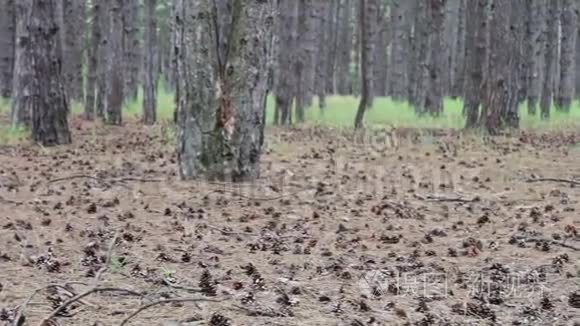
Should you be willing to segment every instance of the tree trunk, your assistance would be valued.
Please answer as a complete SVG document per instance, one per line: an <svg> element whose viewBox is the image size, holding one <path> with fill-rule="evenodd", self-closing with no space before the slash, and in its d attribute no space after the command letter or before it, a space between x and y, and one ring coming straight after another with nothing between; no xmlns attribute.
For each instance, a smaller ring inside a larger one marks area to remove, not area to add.
<svg viewBox="0 0 580 326"><path fill-rule="evenodd" d="M123 0L111 0L111 5L109 9L109 23L108 44L107 86L106 123L113 125L122 125L122 110L124 99L124 84L125 86L124 71L125 67L123 45L123 21L122 8Z"/></svg>
<svg viewBox="0 0 580 326"><path fill-rule="evenodd" d="M157 0L146 0L146 19L144 64L145 62L144 73L143 100L143 120L146 125L152 125L156 123L157 87L158 74L157 67L157 57L156 53L157 47L157 18L156 16Z"/></svg>
<svg viewBox="0 0 580 326"><path fill-rule="evenodd" d="M90 38L89 47L87 53L87 59L88 69L86 88L85 92L86 96L85 103L85 118L88 120L93 120L95 115L98 80L99 66L99 48L101 41L102 33L101 26L102 12L101 14L102 6L100 2L96 1L92 3L91 12L92 22L90 26Z"/></svg>
<svg viewBox="0 0 580 326"><path fill-rule="evenodd" d="M219 17L219 11L214 8L209 0L190 1L176 0L176 25L175 32L180 42L176 45L179 88L179 136L178 157L180 174L185 179L202 178L238 181L253 180L259 177L259 166L264 129L265 99L267 94L268 72L273 11L273 0L255 1L234 0L230 19ZM224 34L224 42L218 39L223 21L231 21L231 28L235 33ZM220 44L226 44L229 51L220 52Z"/></svg>
<svg viewBox="0 0 580 326"><path fill-rule="evenodd" d="M296 84L294 80L295 76L292 69L295 58L297 30L297 1L283 1L280 5L280 14L277 32L280 44L277 53L277 60L278 64L275 93L276 101L276 111L279 115L278 119L273 122L277 124L287 125L291 123L291 112L292 102L294 97Z"/></svg>
<svg viewBox="0 0 580 326"><path fill-rule="evenodd" d="M373 95L380 96L387 96L387 73L388 69L387 36L386 5L384 2L380 1L377 5L378 7L377 11L373 15L376 19L376 29L374 35L375 48L373 62L373 75L375 82L374 84Z"/></svg>
<svg viewBox="0 0 580 326"><path fill-rule="evenodd" d="M58 56L58 49L57 40L58 26L56 22L57 12L56 0L33 0L27 28L30 33L30 54L31 60L27 62L31 65L32 74L30 92L24 95L22 101L26 102L25 106L31 108L32 114L32 136L34 141L44 146L50 146L68 144L72 141L67 122L68 102L64 89L61 68L61 60ZM22 0L17 2L26 2Z"/></svg>
<svg viewBox="0 0 580 326"><path fill-rule="evenodd" d="M528 57L528 78L527 97L528 115L536 115L538 102L540 98L542 87L542 69L544 49L544 38L546 6L545 0L526 0L527 7L528 23L527 49Z"/></svg>
<svg viewBox="0 0 580 326"><path fill-rule="evenodd" d="M128 100L136 100L138 93L141 62L141 56L140 58L141 48L139 34L140 26L141 24L139 12L140 0L122 0L123 37L124 59L125 61L124 70L124 98Z"/></svg>
<svg viewBox="0 0 580 326"><path fill-rule="evenodd" d="M566 112L570 111L571 104L574 97L575 83L575 66L576 44L578 32L578 7L577 0L562 0L561 17L561 29L560 58L560 76L559 89L555 103L558 110Z"/></svg>
<svg viewBox="0 0 580 326"><path fill-rule="evenodd" d="M466 22L466 10L468 10L466 3L467 0L458 0L459 2L456 34L454 57L452 68L453 70L451 80L452 84L450 94L453 98L460 98L464 96L464 91L466 75L466 67L465 63L466 57ZM477 7L477 3L471 3L470 0L469 7Z"/></svg>
<svg viewBox="0 0 580 326"><path fill-rule="evenodd" d="M337 78L336 76L338 68L337 61L339 53L338 52L340 48L339 41L339 32L341 9L340 1L331 1L331 11L329 14L329 23L327 26L327 34L329 38L329 51L327 60L325 61L326 73L326 79L325 84L327 94L335 94L337 91Z"/></svg>
<svg viewBox="0 0 580 326"><path fill-rule="evenodd" d="M14 0L0 0L0 49L2 49L0 52L0 97L8 98L12 96L13 76L15 57L15 35L16 31L15 6Z"/></svg>
<svg viewBox="0 0 580 326"><path fill-rule="evenodd" d="M353 5L351 0L342 0L340 10L341 16L339 20L339 26L340 33L339 37L338 64L336 76L338 92L341 95L346 95L351 94L352 87L351 82L351 75L350 70L353 38L352 17L352 9Z"/></svg>
<svg viewBox="0 0 580 326"><path fill-rule="evenodd" d="M23 125L30 126L31 122L31 102L28 100L33 91L32 81L34 74L32 63L31 44L31 37L28 28L28 22L32 5L32 0L15 1L15 18L16 22L15 33L15 56L13 82L13 91L11 121L13 126Z"/></svg>
<svg viewBox="0 0 580 326"><path fill-rule="evenodd" d="M314 93L314 85L316 69L315 68L315 62L317 50L316 34L316 28L318 24L320 1L314 0L298 0L298 55L294 63L295 82L297 83L295 96L296 100L296 117L297 122L301 123L305 121L305 110L312 102L312 97Z"/></svg>
<svg viewBox="0 0 580 326"><path fill-rule="evenodd" d="M556 77L556 67L558 59L559 15L559 7L558 0L548 0L547 15L547 30L545 46L544 79L540 104L541 110L541 117L546 120L549 119L554 89L554 84Z"/></svg>
<svg viewBox="0 0 580 326"><path fill-rule="evenodd" d="M85 46L86 14L86 0L58 0L63 2L64 17L63 22L63 28L60 34L62 39L63 65L63 76L66 90L70 99L80 102L84 102L83 85L83 54Z"/></svg>
<svg viewBox="0 0 580 326"><path fill-rule="evenodd" d="M477 3L466 7L466 44L465 60L466 78L464 92L464 112L466 116L466 128L475 128L478 123L480 115L480 106L482 98L482 88L483 84L484 68L487 56L488 19L487 10L489 0L477 0Z"/></svg>
<svg viewBox="0 0 580 326"><path fill-rule="evenodd" d="M425 110L430 114L434 116L440 115L443 111L443 91L442 68L444 65L444 47L443 40L445 16L446 0L429 0L427 5L430 16L430 30L429 51L431 52L429 56L429 86L427 92L426 100L424 106Z"/></svg>
<svg viewBox="0 0 580 326"><path fill-rule="evenodd" d="M105 112L108 105L108 92L109 60L109 52L110 48L109 44L111 39L110 32L110 7L113 0L103 0L98 2L100 3L97 21L99 25L100 35L98 51L97 77L95 109L97 118L105 120Z"/></svg>
<svg viewBox="0 0 580 326"><path fill-rule="evenodd" d="M358 129L362 128L363 124L364 114L369 104L369 100L373 87L373 77L374 41L374 37L373 28L375 24L372 18L376 13L377 9L376 0L359 0L359 24L361 44L361 98L355 119L355 128Z"/></svg>
<svg viewBox="0 0 580 326"><path fill-rule="evenodd" d="M333 8L336 4L336 1L328 2L322 2L321 0L319 11L320 11L318 25L318 34L316 38L318 42L317 46L318 46L316 54L316 63L314 68L316 72L314 85L314 89L318 98L319 109L323 110L326 106L326 82L328 78L327 75L328 70L327 67L329 59L331 54L333 42L332 41L332 18Z"/></svg>
<svg viewBox="0 0 580 326"><path fill-rule="evenodd" d="M408 73L407 58L412 54L409 50L409 37L410 33L409 28L412 24L409 17L410 6L413 6L414 1L408 0L392 0L391 15L392 37L391 42L392 46L391 53L390 73L391 87L391 94L394 100L398 101L402 101L406 99L408 94Z"/></svg>
<svg viewBox="0 0 580 326"><path fill-rule="evenodd" d="M486 94L483 100L481 123L490 135L498 135L505 125L502 120L505 112L507 112L510 104L511 90L512 92L510 73L510 52L512 48L511 42L510 23L512 0L494 0L491 13L490 34L490 45L489 76L487 77Z"/></svg>
<svg viewBox="0 0 580 326"><path fill-rule="evenodd" d="M431 17L429 13L427 1L416 1L417 6L414 9L415 14L414 21L414 31L412 37L412 51L408 54L409 70L409 81L408 100L414 106L416 115L422 115L425 111L425 105L429 83L429 55L430 57L429 44L430 34L429 25Z"/></svg>
<svg viewBox="0 0 580 326"><path fill-rule="evenodd" d="M502 119L506 127L517 129L519 126L519 105L526 97L527 92L526 85L526 60L524 60L525 46L525 18L522 14L525 10L525 3L521 1L512 2L510 10L511 14L510 19L510 44L511 48L509 62L510 62L509 75L509 83L510 87L509 92L509 105L502 113Z"/></svg>

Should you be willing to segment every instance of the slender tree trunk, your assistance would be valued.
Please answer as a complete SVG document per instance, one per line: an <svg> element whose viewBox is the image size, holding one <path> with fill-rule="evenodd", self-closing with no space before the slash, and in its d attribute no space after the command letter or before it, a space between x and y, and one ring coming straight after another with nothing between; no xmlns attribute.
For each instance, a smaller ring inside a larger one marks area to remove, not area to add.
<svg viewBox="0 0 580 326"><path fill-rule="evenodd" d="M387 92L387 73L388 69L387 36L386 5L382 0L377 5L378 9L374 15L376 18L376 28L374 38L374 42L376 42L373 61L373 76L375 79L373 95L380 96L386 96Z"/></svg>
<svg viewBox="0 0 580 326"><path fill-rule="evenodd" d="M359 129L363 127L364 114L369 104L369 98L373 88L373 69L374 35L373 31L374 23L372 18L376 13L377 9L376 0L359 0L359 21L361 42L361 98L355 120L355 128Z"/></svg>
<svg viewBox="0 0 580 326"><path fill-rule="evenodd" d="M56 22L57 12L56 0L33 0L27 27L30 34L30 54L31 60L27 62L31 65L32 74L30 92L24 95L23 100L32 111L32 136L34 141L44 146L50 146L68 144L72 141L67 122L68 102L64 88L61 70L61 60L58 56L58 49L57 40L58 26Z"/></svg>
<svg viewBox="0 0 580 326"><path fill-rule="evenodd" d="M85 118L88 120L93 120L95 115L95 109L96 105L98 73L100 68L99 65L99 48L102 36L101 25L102 14L100 13L102 6L100 2L96 1L92 3L91 14L92 22L90 26L90 39L89 46L87 54L88 73L85 94L86 94L85 105Z"/></svg>
<svg viewBox="0 0 580 326"><path fill-rule="evenodd" d="M229 35L224 34L224 41L216 39L216 35L223 36L220 32L223 22L230 20L219 17L219 11L214 9L211 0L192 1L176 0L177 19L175 32L180 42L176 46L180 87L179 110L179 134L178 157L180 174L184 179L201 178L241 181L259 178L261 149L263 143L265 100L267 93L268 73L274 0L254 1L234 0L232 8L231 29L237 32ZM220 51L220 44L227 44L228 51Z"/></svg>
<svg viewBox="0 0 580 326"><path fill-rule="evenodd" d="M28 22L31 10L33 4L32 0L15 1L15 17L16 22L15 31L15 57L13 81L13 92L11 120L13 126L23 125L30 126L31 122L31 102L28 100L33 91L32 80L34 76L31 49L31 37L28 28Z"/></svg>
<svg viewBox="0 0 580 326"><path fill-rule="evenodd" d="M330 2L321 2L319 4L319 17L317 27L318 34L316 38L318 41L314 69L316 73L314 85L314 90L318 98L319 109L323 110L326 106L326 97L327 63L329 59L331 48L332 47L331 32L328 26L331 26L331 14L333 10L332 5L336 5L336 1Z"/></svg>
<svg viewBox="0 0 580 326"><path fill-rule="evenodd" d="M109 26L108 52L107 91L106 122L112 125L122 125L122 110L124 99L124 84L125 86L124 71L125 67L123 45L123 27L122 0L112 0L109 12L110 17Z"/></svg>
<svg viewBox="0 0 580 326"><path fill-rule="evenodd" d="M475 128L478 123L480 115L480 106L482 98L482 93L484 70L487 54L488 20L487 9L489 0L477 0L477 3L466 7L466 44L465 61L466 77L464 93L464 112L466 116L466 128Z"/></svg>
<svg viewBox="0 0 580 326"><path fill-rule="evenodd" d="M108 105L108 91L109 59L108 61L110 45L109 47L110 35L110 9L112 0L103 0L98 2L100 3L98 15L100 17L96 20L99 24L100 36L99 41L97 67L97 77L95 109L97 117L105 121L105 112Z"/></svg>
<svg viewBox="0 0 580 326"><path fill-rule="evenodd" d="M342 0L340 10L341 16L339 20L340 31L339 40L339 54L337 72L336 74L338 91L339 95L346 95L351 94L351 78L350 69L353 37L352 18L352 8L353 6L351 0Z"/></svg>
<svg viewBox="0 0 580 326"><path fill-rule="evenodd" d="M440 115L443 111L443 91L442 68L444 65L444 48L443 39L445 16L446 0L429 0L427 5L430 16L430 28L431 33L429 43L429 48L430 52L429 59L429 86L427 92L426 100L424 106L425 110L434 116Z"/></svg>
<svg viewBox="0 0 580 326"><path fill-rule="evenodd" d="M575 95L576 99L580 100L580 29L579 27L578 32L576 46L576 56L575 71L576 69L575 76L575 80L576 84L575 91Z"/></svg>
<svg viewBox="0 0 580 326"><path fill-rule="evenodd" d="M540 98L542 87L542 71L543 57L545 45L544 34L546 22L545 18L546 12L546 0L526 0L528 20L527 52L528 54L528 89L527 97L528 115L536 115L538 102Z"/></svg>
<svg viewBox="0 0 580 326"><path fill-rule="evenodd" d="M340 47L339 42L339 32L341 9L340 1L331 1L331 11L329 14L329 24L327 24L327 34L329 37L329 50L328 57L326 61L326 80L325 82L327 94L335 94L337 91L337 79L336 75L338 67L337 62L339 54L338 52Z"/></svg>
<svg viewBox="0 0 580 326"><path fill-rule="evenodd" d="M140 75L141 59L141 47L139 34L141 22L139 12L140 0L123 0L122 6L123 32L124 30L123 39L124 56L125 64L124 78L125 86L124 84L125 99L130 100L136 100L138 93Z"/></svg>
<svg viewBox="0 0 580 326"><path fill-rule="evenodd" d="M510 104L511 90L512 92L510 73L510 52L512 48L511 43L510 25L511 9L512 4L511 0L494 0L491 13L490 34L490 46L489 75L487 78L486 95L483 100L481 123L490 135L497 135L505 125L502 119Z"/></svg>
<svg viewBox="0 0 580 326"><path fill-rule="evenodd" d="M466 67L465 63L466 59L466 17L466 12L467 8L466 1L470 0L459 0L456 36L455 45L454 58L452 67L453 71L451 81L452 84L450 94L453 98L463 97L466 77ZM468 6L476 7L478 3L470 1Z"/></svg>
<svg viewBox="0 0 580 326"><path fill-rule="evenodd" d="M62 30L60 34L62 39L63 63L63 75L66 89L70 99L80 102L84 102L83 85L83 55L85 46L86 14L86 0L57 0L63 2L63 8L64 12Z"/></svg>
<svg viewBox="0 0 580 326"><path fill-rule="evenodd" d="M0 97L8 98L12 96L13 76L15 57L15 37L16 31L15 8L14 0L0 0L0 49L2 49L0 52Z"/></svg>
<svg viewBox="0 0 580 326"><path fill-rule="evenodd" d="M296 56L297 18L297 1L283 1L280 5L280 19L277 32L280 46L277 52L278 65L275 94L276 98L276 110L279 114L278 119L275 119L274 123L277 124L287 125L291 123L291 112L292 102L294 97L296 84L294 80L295 76L292 67Z"/></svg>
<svg viewBox="0 0 580 326"><path fill-rule="evenodd" d="M392 33L393 37L391 41L392 47L390 69L391 74L390 78L392 87L391 94L394 100L401 101L406 100L408 93L407 89L408 83L408 68L406 64L408 56L411 55L408 46L410 44L409 37L410 33L408 28L412 25L409 21L409 9L413 4L414 1L408 0L392 0L391 19Z"/></svg>
<svg viewBox="0 0 580 326"><path fill-rule="evenodd" d="M429 24L431 17L429 13L427 1L416 1L417 6L414 11L415 12L414 23L414 31L412 39L412 51L408 54L409 66L409 82L408 100L414 107L416 114L421 115L425 112L425 106L427 95L427 91L429 87L429 63L430 59L429 42L430 35Z"/></svg>
<svg viewBox="0 0 580 326"><path fill-rule="evenodd" d="M526 60L524 59L525 45L525 18L522 14L525 10L525 3L521 1L513 2L512 0L510 10L511 14L510 18L510 42L511 50L509 53L509 61L510 65L509 72L509 104L502 113L502 121L506 127L515 129L519 128L519 105L525 98L527 93L526 84Z"/></svg>
<svg viewBox="0 0 580 326"><path fill-rule="evenodd" d="M157 0L146 0L146 18L145 41L145 51L144 55L145 67L144 71L145 81L143 88L143 120L146 125L152 125L156 123L157 99L157 82L158 78L156 49L157 51L157 18L156 16Z"/></svg>
<svg viewBox="0 0 580 326"><path fill-rule="evenodd" d="M559 89L555 103L558 110L566 112L570 111L571 104L574 97L575 83L575 64L576 46L578 31L578 5L577 0L562 0L561 17L561 35L562 37L560 45L560 76Z"/></svg>
<svg viewBox="0 0 580 326"><path fill-rule="evenodd" d="M547 9L547 30L545 46L544 80L543 85L540 105L541 109L541 117L546 120L549 119L554 89L554 84L556 77L556 67L558 59L559 15L559 0L547 0L548 4Z"/></svg>

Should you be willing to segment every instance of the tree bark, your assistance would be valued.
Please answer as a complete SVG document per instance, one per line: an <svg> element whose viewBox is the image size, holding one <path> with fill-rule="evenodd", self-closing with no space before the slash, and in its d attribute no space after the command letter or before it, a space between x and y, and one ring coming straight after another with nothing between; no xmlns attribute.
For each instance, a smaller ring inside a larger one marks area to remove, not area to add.
<svg viewBox="0 0 580 326"><path fill-rule="evenodd" d="M554 89L554 85L556 77L556 67L558 59L558 48L559 26L559 0L547 0L548 2L546 20L547 18L547 29L545 46L544 79L540 104L541 110L541 117L546 120L549 119Z"/></svg>
<svg viewBox="0 0 580 326"><path fill-rule="evenodd" d="M124 98L128 100L136 100L138 93L141 62L141 47L139 34L141 22L139 13L140 1L138 0L122 0L123 37L123 44L125 60L124 70Z"/></svg>
<svg viewBox="0 0 580 326"><path fill-rule="evenodd" d="M146 0L146 19L144 64L145 62L144 73L143 100L143 120L146 125L152 125L156 123L157 99L157 82L158 78L157 61L157 57L156 53L157 47L157 19L156 14L157 4L157 0Z"/></svg>
<svg viewBox="0 0 580 326"><path fill-rule="evenodd" d="M106 123L113 125L122 125L122 110L124 99L124 84L125 86L124 72L125 64L123 46L123 17L122 10L123 0L111 0L109 11L109 30L107 44L108 42L107 69L107 94L106 117Z"/></svg>
<svg viewBox="0 0 580 326"><path fill-rule="evenodd" d="M80 102L84 102L83 77L83 57L85 45L86 15L86 0L58 0L63 2L63 8L64 12L62 30L60 34L62 39L63 63L63 74L66 90L70 99Z"/></svg>
<svg viewBox="0 0 580 326"><path fill-rule="evenodd" d="M464 92L464 112L466 116L466 128L473 128L477 126L480 115L480 106L482 98L482 92L485 62L487 57L488 20L487 9L489 0L477 0L476 4L471 5L466 7L466 45L465 60L466 78Z"/></svg>
<svg viewBox="0 0 580 326"><path fill-rule="evenodd" d="M13 126L30 126L31 122L31 102L27 100L33 92L32 85L32 81L34 74L32 63L31 44L31 37L28 28L28 23L33 4L31 0L15 1L15 17L16 22L15 31L15 57L13 77L13 91L11 121Z"/></svg>
<svg viewBox="0 0 580 326"><path fill-rule="evenodd" d="M96 116L104 121L106 118L105 112L108 105L108 84L109 68L110 34L110 7L113 0L103 0L98 2L100 3L97 21L99 25L100 34L98 50L97 68L97 76L96 95L95 106Z"/></svg>
<svg viewBox="0 0 580 326"><path fill-rule="evenodd" d="M353 45L352 10L353 5L351 0L341 0L341 5L340 10L341 16L339 20L340 32L339 39L338 62L337 73L336 73L338 93L341 95L347 95L352 93L352 83L350 69L352 49Z"/></svg>
<svg viewBox="0 0 580 326"><path fill-rule="evenodd" d="M71 137L68 127L67 117L68 107L68 102L64 88L61 67L61 60L58 56L58 47L57 40L58 26L56 22L57 11L56 0L33 0L27 28L30 33L30 53L31 59L29 63L33 72L31 80L30 94L25 94L22 100L27 103L24 105L32 109L32 136L34 141L44 146L62 145L71 143Z"/></svg>
<svg viewBox="0 0 580 326"><path fill-rule="evenodd" d="M297 83L294 80L295 76L292 69L296 55L297 19L297 1L283 1L280 5L280 11L279 22L277 26L277 33L280 44L277 53L277 61L278 65L276 83L275 89L276 105L275 109L278 115L274 122L276 124L287 125L291 123L291 111L293 99L296 92L295 88Z"/></svg>
<svg viewBox="0 0 580 326"><path fill-rule="evenodd" d="M263 143L265 103L267 93L269 58L271 51L271 30L273 26L273 0L261 1L234 0L232 8L231 29L234 33L225 34L226 40L220 40L220 23L225 20L218 16L218 11L209 0L192 1L176 0L176 25L175 32L179 41L176 45L179 88L178 110L179 132L178 160L180 174L185 179L201 178L238 181L252 180L259 177L261 149ZM224 56L219 55L220 44L226 44L229 49Z"/></svg>
<svg viewBox="0 0 580 326"><path fill-rule="evenodd" d="M392 36L391 62L390 65L391 95L395 101L402 101L406 99L408 94L408 73L407 58L412 54L409 50L409 38L410 32L408 27L413 25L409 21L409 9L413 4L414 1L408 0L392 0L391 16Z"/></svg>
<svg viewBox="0 0 580 326"><path fill-rule="evenodd" d="M360 129L363 125L364 115L369 105L370 96L373 89L373 77L374 41L374 37L373 28L375 24L372 18L376 13L377 9L376 0L359 0L359 20L361 44L361 98L355 119L355 129Z"/></svg>
<svg viewBox="0 0 580 326"><path fill-rule="evenodd" d="M510 32L511 0L494 0L491 11L490 36L490 45L489 76L487 77L486 94L483 100L481 119L481 123L488 133L492 135L497 135L505 126L503 119L505 114L509 109L512 88L510 74L510 51L512 47L510 42L512 41Z"/></svg>
<svg viewBox="0 0 580 326"><path fill-rule="evenodd" d="M545 0L526 0L528 20L527 52L528 54L528 76L527 99L528 115L536 115L538 102L540 98L542 87L542 67L544 56L544 35L546 20L545 21L546 9L546 4Z"/></svg>
<svg viewBox="0 0 580 326"><path fill-rule="evenodd" d="M467 0L458 0L459 2L458 6L456 36L454 48L455 48L453 55L454 59L451 68L453 70L451 78L451 86L450 95L454 98L460 98L464 96L464 91L466 75L466 64L465 66L466 54L466 10L468 10L466 3ZM472 7L476 7L478 3L470 1L469 6Z"/></svg>
<svg viewBox="0 0 580 326"><path fill-rule="evenodd" d="M102 4L97 1L92 2L91 14L92 22L90 26L90 36L89 47L87 53L87 80L85 94L86 94L85 103L85 118L88 120L93 120L95 115L98 80L99 66L99 51L102 35L101 25L102 13L101 14Z"/></svg>
<svg viewBox="0 0 580 326"><path fill-rule="evenodd" d="M377 4L378 8L373 15L376 19L376 29L374 35L375 48L373 62L373 75L375 83L374 84L373 95L380 96L387 96L387 83L388 61L387 42L388 44L387 29L386 4L382 0Z"/></svg>
<svg viewBox="0 0 580 326"><path fill-rule="evenodd" d="M561 17L561 29L560 58L560 77L559 88L555 102L557 110L569 112L574 95L575 87L575 64L576 46L578 31L578 7L577 0L562 0Z"/></svg>
<svg viewBox="0 0 580 326"><path fill-rule="evenodd" d="M8 98L12 96L13 76L15 57L15 37L16 31L15 8L14 0L0 0L0 49L2 49L0 52L0 97Z"/></svg>
<svg viewBox="0 0 580 326"><path fill-rule="evenodd" d="M427 92L429 87L429 58L430 54L429 47L430 32L429 27L431 17L429 14L429 10L427 1L417 1L414 10L415 15L414 20L414 25L412 39L412 51L408 54L409 74L409 80L408 101L412 104L417 115L421 115L425 113L425 104L427 96Z"/></svg>
<svg viewBox="0 0 580 326"><path fill-rule="evenodd" d="M433 116L439 116L443 111L443 87L442 68L444 65L444 48L443 39L445 16L446 0L429 0L427 5L430 16L430 29L431 33L429 43L429 48L430 52L429 59L429 85L425 102L424 107L427 112Z"/></svg>

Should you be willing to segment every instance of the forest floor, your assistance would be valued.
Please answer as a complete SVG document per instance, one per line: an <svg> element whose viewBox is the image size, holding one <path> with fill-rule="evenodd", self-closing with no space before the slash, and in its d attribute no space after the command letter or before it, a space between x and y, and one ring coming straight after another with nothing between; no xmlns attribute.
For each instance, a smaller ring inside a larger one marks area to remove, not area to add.
<svg viewBox="0 0 580 326"><path fill-rule="evenodd" d="M119 325L134 312L147 305L159 302L131 318L127 325L555 325L580 324L580 215L580 134L521 132L515 135L484 140L454 131L398 129L378 130L364 134L328 128L269 129L259 182L241 185L178 181L172 134L166 127L144 127L132 122L125 127L101 127L74 121L74 145L45 149L29 145L2 145L0 151L0 324L11 325L20 306L27 325L36 325L64 304L51 325Z"/></svg>

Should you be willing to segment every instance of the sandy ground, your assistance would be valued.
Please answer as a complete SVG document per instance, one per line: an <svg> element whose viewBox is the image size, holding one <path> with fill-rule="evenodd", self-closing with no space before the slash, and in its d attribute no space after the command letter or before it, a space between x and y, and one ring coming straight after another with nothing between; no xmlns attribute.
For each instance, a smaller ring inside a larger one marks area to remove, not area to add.
<svg viewBox="0 0 580 326"><path fill-rule="evenodd" d="M101 127L77 123L72 146L57 148L42 148L26 145L0 148L0 324L11 325L19 308L29 299L22 314L26 325L36 325L70 298L91 289L112 288L131 291L95 292L65 307L48 325L118 325L140 307L167 299L131 318L127 325L575 325L580 323L580 220L578 216L580 187L565 182L535 181L539 178L580 179L580 136L559 134L521 134L486 141L451 132L415 132L411 130L391 130L355 135L351 132L318 128L268 131L262 178L254 184L237 185L178 181L171 135L164 127L148 128L130 124L123 128Z"/></svg>

